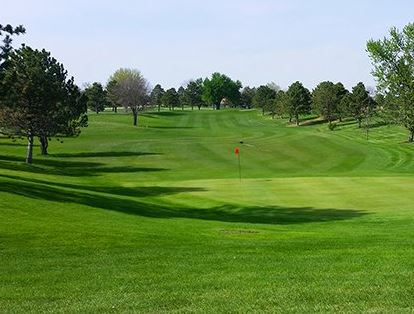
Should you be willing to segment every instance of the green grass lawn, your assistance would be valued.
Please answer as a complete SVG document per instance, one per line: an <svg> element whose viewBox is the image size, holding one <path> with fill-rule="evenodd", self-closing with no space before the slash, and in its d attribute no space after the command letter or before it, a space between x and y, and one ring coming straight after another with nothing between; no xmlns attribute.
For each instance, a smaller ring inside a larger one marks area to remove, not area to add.
<svg viewBox="0 0 414 314"><path fill-rule="evenodd" d="M50 142L50 156L41 157L37 146L32 167L24 164L26 142L0 138L0 313L44 312L150 312L328 312L414 312L414 146L404 142L407 136L402 128L384 126L372 128L368 142L362 130L349 121L342 123L332 133L325 124L296 127L287 126L286 121L264 118L256 111L204 111L150 112L140 117L140 127L134 129L130 115L106 113L90 116L90 126L77 138ZM239 181L237 159L233 150L240 146L243 180Z"/></svg>

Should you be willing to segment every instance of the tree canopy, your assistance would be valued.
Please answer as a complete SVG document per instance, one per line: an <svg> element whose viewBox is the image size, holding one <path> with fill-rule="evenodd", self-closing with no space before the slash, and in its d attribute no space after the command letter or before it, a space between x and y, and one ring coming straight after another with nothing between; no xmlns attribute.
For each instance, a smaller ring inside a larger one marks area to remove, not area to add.
<svg viewBox="0 0 414 314"><path fill-rule="evenodd" d="M365 86L361 81L354 88L353 86L352 92L346 97L344 101L346 106L345 111L346 109L347 114L356 120L358 124L358 127L361 127L362 121L366 115L367 111L373 108L375 102L369 94Z"/></svg>
<svg viewBox="0 0 414 314"><path fill-rule="evenodd" d="M162 98L165 92L163 88L162 88L160 84L157 84L153 89L151 92L150 97L150 102L152 107L157 107L159 112L161 110L162 102Z"/></svg>
<svg viewBox="0 0 414 314"><path fill-rule="evenodd" d="M87 106L92 110L97 113L104 111L105 107L110 104L109 103L107 93L101 84L97 82L94 82L93 84L87 87L84 91L85 95L87 99Z"/></svg>
<svg viewBox="0 0 414 314"><path fill-rule="evenodd" d="M188 101L192 109L196 106L198 106L199 111L204 104L203 97L203 81L200 77L199 79L189 81L185 89L185 93Z"/></svg>
<svg viewBox="0 0 414 314"><path fill-rule="evenodd" d="M289 119L295 118L296 125L299 125L299 115L306 114L310 113L311 107L311 95L308 89L303 86L298 80L290 86L284 96L285 98L285 104L287 112L291 118Z"/></svg>
<svg viewBox="0 0 414 314"><path fill-rule="evenodd" d="M219 110L223 99L227 99L231 104L237 104L240 100L240 90L242 87L241 81L235 81L223 74L217 73L213 73L211 78L205 78L203 86L203 100L207 103L215 106L215 108Z"/></svg>
<svg viewBox="0 0 414 314"><path fill-rule="evenodd" d="M109 81L115 81L116 83L113 88L113 92L115 96L116 102L120 104L125 108L131 110L133 115L133 125L137 127L138 121L138 112L144 110L149 104L149 83L142 75L139 70L133 69L121 68L114 73L110 78Z"/></svg>
<svg viewBox="0 0 414 314"><path fill-rule="evenodd" d="M162 100L165 105L168 106L169 109L172 110L179 105L180 101L179 95L175 88L169 88L164 94Z"/></svg>
<svg viewBox="0 0 414 314"><path fill-rule="evenodd" d="M374 67L372 74L376 77L378 84L378 90L384 94L388 100L387 105L385 109L392 113L395 121L405 127L409 132L409 142L414 142L414 23L410 23L400 30L394 27L390 31L389 37L381 40L369 40L367 44L367 50Z"/></svg>
<svg viewBox="0 0 414 314"><path fill-rule="evenodd" d="M276 95L276 91L272 88L267 85L263 85L258 87L253 98L253 103L255 107L260 108L261 108L262 112L262 115L264 115L266 109L270 107L275 100Z"/></svg>
<svg viewBox="0 0 414 314"><path fill-rule="evenodd" d="M67 72L62 65L45 50L35 50L29 47L23 46L22 48L11 53L2 72L2 78L0 82L0 115L1 131L6 134L27 136L29 142L26 161L31 164L34 137L40 137L42 153L47 154L48 137L59 135L78 135L81 127L87 126L86 101L75 84L73 78L68 79Z"/></svg>
<svg viewBox="0 0 414 314"><path fill-rule="evenodd" d="M320 83L314 90L312 94L312 98L313 110L326 119L327 119L330 124L338 115L338 110L339 98L337 94L337 89L334 83L329 81L325 81Z"/></svg>
<svg viewBox="0 0 414 314"><path fill-rule="evenodd" d="M5 61L12 50L12 37L13 35L17 35L24 34L26 30L25 29L22 25L15 27L9 24L5 25L0 25L0 37L2 37L2 43L0 46L0 69L1 67L3 62Z"/></svg>

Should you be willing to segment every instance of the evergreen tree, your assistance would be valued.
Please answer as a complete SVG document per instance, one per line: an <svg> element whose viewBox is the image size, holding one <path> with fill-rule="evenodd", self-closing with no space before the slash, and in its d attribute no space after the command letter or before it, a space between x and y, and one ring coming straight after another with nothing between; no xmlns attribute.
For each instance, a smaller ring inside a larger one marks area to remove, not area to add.
<svg viewBox="0 0 414 314"><path fill-rule="evenodd" d="M67 78L67 72L62 65L45 50L39 51L25 46L20 49L11 53L2 72L2 77L0 89L0 118L1 132L12 135L27 136L28 144L26 163L32 163L34 137L39 137L41 144L41 154L47 154L48 142L49 137L60 135L71 136L78 135L81 127L87 126L86 101L75 84L73 78Z"/></svg>

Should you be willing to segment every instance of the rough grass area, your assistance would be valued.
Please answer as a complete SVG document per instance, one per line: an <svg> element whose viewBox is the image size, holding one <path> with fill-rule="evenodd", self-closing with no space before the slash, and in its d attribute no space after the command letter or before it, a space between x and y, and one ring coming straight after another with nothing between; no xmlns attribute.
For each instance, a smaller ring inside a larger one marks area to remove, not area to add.
<svg viewBox="0 0 414 314"><path fill-rule="evenodd" d="M414 305L414 146L406 143L406 132L399 128L379 125L371 129L369 141L351 120L340 123L335 131L329 131L326 124L311 124L301 127L287 127L286 121L263 118L255 111L204 111L151 112L140 117L140 128L133 128L131 115L109 113L90 116L90 125L79 138L50 142L50 156L35 155L33 167L24 164L25 142L0 138L0 313L43 312L153 312L352 312L413 312ZM241 148L242 180L239 182L237 160L233 150L237 146Z"/></svg>

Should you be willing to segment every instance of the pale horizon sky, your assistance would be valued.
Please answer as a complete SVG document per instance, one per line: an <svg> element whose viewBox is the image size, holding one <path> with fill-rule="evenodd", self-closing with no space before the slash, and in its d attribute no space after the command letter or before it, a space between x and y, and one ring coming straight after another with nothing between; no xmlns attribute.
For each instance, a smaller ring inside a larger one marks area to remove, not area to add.
<svg viewBox="0 0 414 314"><path fill-rule="evenodd" d="M384 38L392 25L400 28L413 21L414 2L406 0L387 1L383 0L349 1L306 0L280 1L260 0L198 1L194 0L160 1L131 1L89 0L57 1L49 0L29 1L25 0L0 4L0 24L24 25L27 31L25 35L16 37L14 44L16 48L22 43L38 49L44 48L63 64L79 85L96 81L105 84L109 76L120 67L137 68L153 85L160 83L164 88L178 87L191 79L209 76L214 72L220 72L240 81L246 86L259 86L273 81L283 88L298 80L311 89L323 80L342 81L348 89L362 81L368 86L376 86L371 74L371 63L365 50L366 40Z"/></svg>

